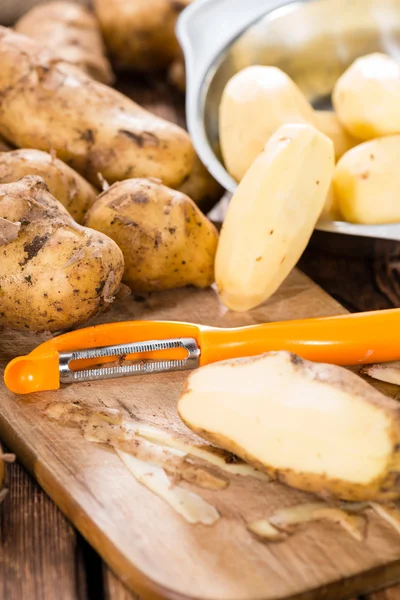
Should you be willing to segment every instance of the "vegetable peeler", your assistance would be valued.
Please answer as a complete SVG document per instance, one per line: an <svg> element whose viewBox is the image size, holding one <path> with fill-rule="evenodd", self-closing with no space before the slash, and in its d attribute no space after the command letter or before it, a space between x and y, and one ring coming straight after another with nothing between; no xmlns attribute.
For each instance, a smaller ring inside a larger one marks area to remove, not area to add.
<svg viewBox="0 0 400 600"><path fill-rule="evenodd" d="M332 363L339 365L352 365L400 360L399 332L400 328L400 308L348 315L269 323L229 329L202 326L189 323L154 321L134 321L105 324L81 329L52 338L39 346L28 355L16 358L7 365L4 375L5 384L10 391L21 394L57 389L64 384L107 379L132 375L185 370L227 359L252 356L270 351L287 350L311 361Z"/></svg>

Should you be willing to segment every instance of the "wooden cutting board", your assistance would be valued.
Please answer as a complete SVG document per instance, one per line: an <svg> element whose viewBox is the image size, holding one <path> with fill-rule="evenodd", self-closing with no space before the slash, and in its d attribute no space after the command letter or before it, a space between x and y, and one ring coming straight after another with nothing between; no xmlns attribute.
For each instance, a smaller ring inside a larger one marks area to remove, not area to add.
<svg viewBox="0 0 400 600"><path fill-rule="evenodd" d="M268 483L249 478L234 477L225 491L200 491L200 495L218 508L222 518L212 527L189 525L160 499L136 482L115 453L108 448L85 441L77 429L65 427L44 417L44 408L52 401L85 402L91 405L119 408L123 413L175 432L188 433L176 414L176 401L186 376L182 373L170 373L72 385L59 391L21 398L13 396L0 384L0 436L15 452L51 497L126 584L147 597L186 598L209 600L260 600L321 598L340 599L400 580L400 536L376 516L371 515L367 540L363 543L355 541L334 524L323 522L301 528L284 543L266 546L253 539L244 526L243 519L263 518L277 508L311 500L309 496L275 483ZM219 326L238 326L277 320L342 313L344 309L300 272L294 271L286 283L268 303L246 314L229 313L220 303L215 291L187 289L143 297L133 296L117 301L111 311L96 322L132 319L160 319L183 320ZM47 337L2 331L0 335L0 368L15 355L26 353Z"/></svg>

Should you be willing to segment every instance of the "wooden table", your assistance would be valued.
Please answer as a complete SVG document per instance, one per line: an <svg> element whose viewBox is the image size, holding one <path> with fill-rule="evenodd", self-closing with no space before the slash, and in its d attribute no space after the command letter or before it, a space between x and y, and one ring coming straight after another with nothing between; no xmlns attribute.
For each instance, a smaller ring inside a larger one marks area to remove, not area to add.
<svg viewBox="0 0 400 600"><path fill-rule="evenodd" d="M138 597L131 593L118 581L96 553L70 524L47 496L17 462L9 467L9 494L0 510L0 600L132 600ZM400 243L398 258L394 254L389 258L354 258L334 256L325 251L308 249L299 265L303 270L348 309L354 311L389 308L400 305ZM132 84L128 78L120 82L120 88L149 109L166 118L184 123L182 100L161 82L146 80ZM400 600L400 586L359 599L360 600Z"/></svg>

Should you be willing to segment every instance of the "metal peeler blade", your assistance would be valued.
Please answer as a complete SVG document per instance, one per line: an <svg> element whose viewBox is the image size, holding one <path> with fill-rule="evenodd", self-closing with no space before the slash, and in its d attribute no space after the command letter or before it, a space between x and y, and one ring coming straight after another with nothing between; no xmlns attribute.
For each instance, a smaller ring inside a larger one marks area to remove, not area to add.
<svg viewBox="0 0 400 600"><path fill-rule="evenodd" d="M151 373L155 373L193 369L199 366L200 350L194 338L174 338L176 339L154 340L134 343L109 346L77 351L59 353L60 383L68 383L98 380ZM158 351L170 350L181 347L187 351L187 358L177 360L158 360L146 359L129 361L129 355L140 354ZM122 359L122 364L110 367L102 367L73 370L69 367L72 361L101 358L112 357Z"/></svg>

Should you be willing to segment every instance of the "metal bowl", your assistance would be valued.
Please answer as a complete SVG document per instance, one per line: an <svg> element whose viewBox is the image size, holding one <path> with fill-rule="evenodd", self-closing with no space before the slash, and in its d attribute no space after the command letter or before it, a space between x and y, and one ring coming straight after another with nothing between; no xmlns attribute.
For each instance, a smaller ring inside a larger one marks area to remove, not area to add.
<svg viewBox="0 0 400 600"><path fill-rule="evenodd" d="M228 80L238 71L252 64L274 65L288 73L316 108L329 108L331 92L337 79L357 57L379 50L400 59L400 0L305 0L301 1L275 0L197 0L184 11L178 23L177 33L185 55L187 75L187 113L188 127L198 154L211 173L232 194L237 184L225 169L219 149L218 123L219 107L223 90ZM400 224L368 226L339 222L320 222L317 227L318 231L334 234L400 241Z"/></svg>

